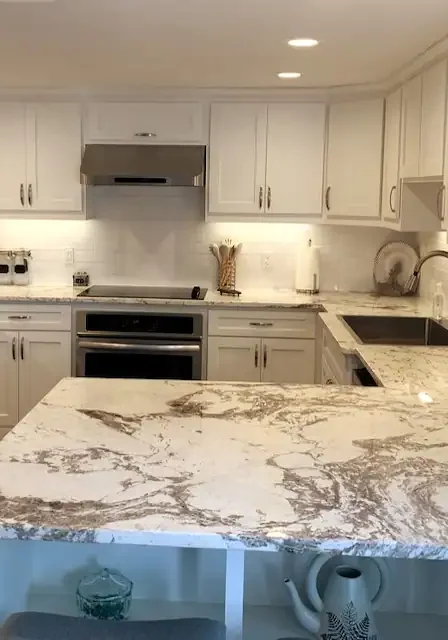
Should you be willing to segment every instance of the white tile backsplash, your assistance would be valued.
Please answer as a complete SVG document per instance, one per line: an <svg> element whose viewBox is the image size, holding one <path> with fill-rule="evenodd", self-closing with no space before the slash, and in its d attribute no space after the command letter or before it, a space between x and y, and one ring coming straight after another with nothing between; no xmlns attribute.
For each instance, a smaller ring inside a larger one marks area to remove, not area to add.
<svg viewBox="0 0 448 640"><path fill-rule="evenodd" d="M94 187L87 190L88 221L0 219L0 248L9 249L24 247L32 250L32 283L37 284L69 284L74 270L87 270L93 282L112 282L216 286L216 261L209 251L209 244L229 237L244 245L237 267L237 287L242 288L293 288L296 261L310 238L321 250L321 290L366 291L372 289L372 270L375 253L386 240L405 237L385 229L272 223L205 223L203 193L201 189L117 187ZM64 264L65 248L74 248L75 265ZM268 256L268 267L263 265Z"/></svg>

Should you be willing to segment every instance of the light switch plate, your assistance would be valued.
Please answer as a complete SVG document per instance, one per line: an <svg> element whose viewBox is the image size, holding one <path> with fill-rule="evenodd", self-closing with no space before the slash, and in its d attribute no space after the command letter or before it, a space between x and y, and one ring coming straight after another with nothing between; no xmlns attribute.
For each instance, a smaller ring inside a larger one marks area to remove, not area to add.
<svg viewBox="0 0 448 640"><path fill-rule="evenodd" d="M66 248L64 251L64 263L67 265L73 265L74 263L74 249L72 248Z"/></svg>

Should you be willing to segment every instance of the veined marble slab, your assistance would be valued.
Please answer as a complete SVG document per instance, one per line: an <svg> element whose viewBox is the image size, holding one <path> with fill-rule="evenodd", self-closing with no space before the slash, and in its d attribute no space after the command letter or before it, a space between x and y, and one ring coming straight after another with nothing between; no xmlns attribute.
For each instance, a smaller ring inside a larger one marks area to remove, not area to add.
<svg viewBox="0 0 448 640"><path fill-rule="evenodd" d="M96 379L64 379L0 444L0 537L14 538L222 548L335 552L348 554L448 559L448 400L429 403L412 393L396 390L334 387Z"/></svg>
<svg viewBox="0 0 448 640"><path fill-rule="evenodd" d="M42 286L32 285L24 287L18 286L0 285L0 302L51 302L55 303L74 302L78 304L96 303L109 304L140 304L157 306L161 305L223 307L261 307L267 309L308 309L312 311L326 311L337 314L342 313L364 314L373 312L402 315L427 313L428 302L417 297L405 298L396 298L380 297L367 293L323 293L316 295L298 294L291 290L279 291L266 289L245 291L240 298L222 296L214 291L209 291L204 301L186 300L124 298L82 298L76 297L85 289L68 286L52 285Z"/></svg>

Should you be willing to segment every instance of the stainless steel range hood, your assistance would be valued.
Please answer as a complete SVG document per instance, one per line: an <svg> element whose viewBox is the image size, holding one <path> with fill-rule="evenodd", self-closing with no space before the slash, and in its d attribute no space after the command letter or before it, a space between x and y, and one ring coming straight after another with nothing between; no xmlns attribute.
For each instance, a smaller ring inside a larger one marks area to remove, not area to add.
<svg viewBox="0 0 448 640"><path fill-rule="evenodd" d="M96 185L197 186L204 186L205 172L205 146L122 145L104 144L87 144L85 150L81 165L81 173L86 179L87 184Z"/></svg>

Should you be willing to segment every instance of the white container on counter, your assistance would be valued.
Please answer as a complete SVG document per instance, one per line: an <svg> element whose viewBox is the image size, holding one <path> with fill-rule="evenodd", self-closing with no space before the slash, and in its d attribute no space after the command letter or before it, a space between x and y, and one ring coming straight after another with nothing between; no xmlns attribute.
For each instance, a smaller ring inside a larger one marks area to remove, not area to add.
<svg viewBox="0 0 448 640"><path fill-rule="evenodd" d="M13 252L13 285L26 286L30 284L30 270L29 268L30 264L31 252L26 250L19 250Z"/></svg>
<svg viewBox="0 0 448 640"><path fill-rule="evenodd" d="M13 264L12 255L10 251L0 251L0 285L11 285L13 281Z"/></svg>
<svg viewBox="0 0 448 640"><path fill-rule="evenodd" d="M312 293L318 293L320 286L320 252L318 248L312 246L312 241L309 240L305 249L301 250L297 256L295 283L295 288L297 292Z"/></svg>

